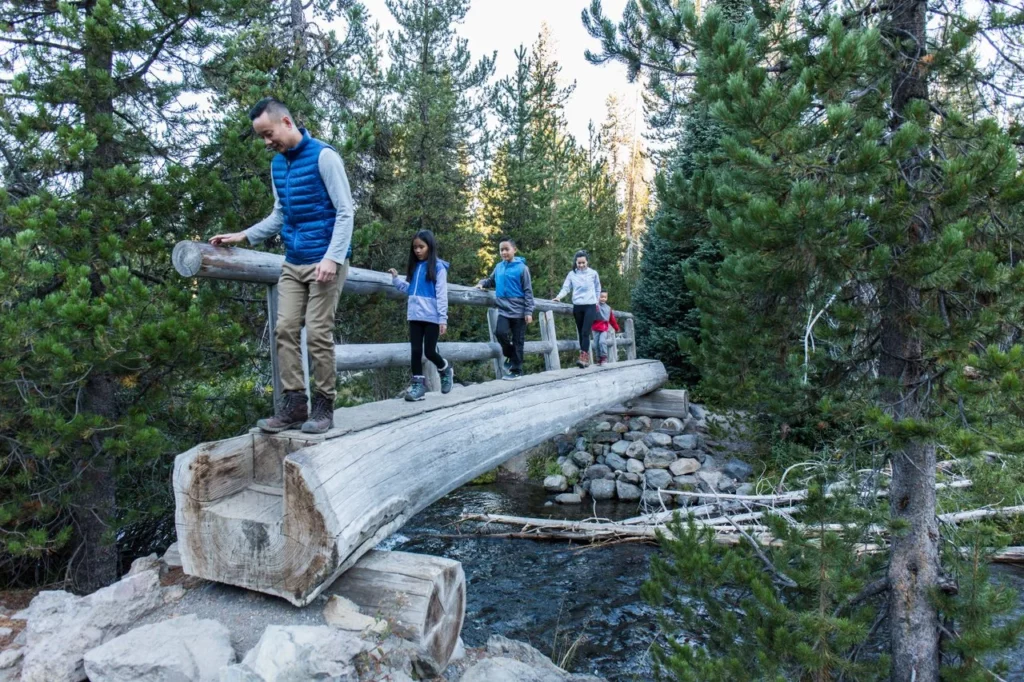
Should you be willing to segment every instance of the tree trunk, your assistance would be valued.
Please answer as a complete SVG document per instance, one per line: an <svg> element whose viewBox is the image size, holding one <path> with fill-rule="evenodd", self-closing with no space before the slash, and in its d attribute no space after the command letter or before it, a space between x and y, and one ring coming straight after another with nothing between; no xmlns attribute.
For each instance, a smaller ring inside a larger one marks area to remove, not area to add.
<svg viewBox="0 0 1024 682"><path fill-rule="evenodd" d="M95 434L82 446L81 476L79 492L72 506L77 548L69 570L73 589L82 594L90 593L115 581L118 575L118 552L112 526L116 509L116 484L112 457L103 447L102 436ZM100 375L88 379L83 394L83 410L110 420L116 418L115 382L113 378Z"/></svg>
<svg viewBox="0 0 1024 682"><path fill-rule="evenodd" d="M101 435L93 434L80 445L81 486L72 506L72 514L76 538L76 550L68 569L73 589L82 593L92 592L116 580L118 573L118 552L112 531L116 507L116 485L113 459L103 446ZM113 65L113 47L101 31L86 33L87 39L83 46L87 78L92 82L88 91L96 98L84 98L81 104L86 129L97 134L97 147L83 166L82 203L88 205L92 196L101 196L104 190L96 185L96 173L114 168L118 160L117 143L113 133L114 104L110 87ZM82 392L82 409L112 423L117 417L116 394L116 379L100 371L88 378ZM94 268L90 274L91 292L94 299L102 296L105 290L101 280L101 272ZM95 0L84 5L85 13L94 21L103 22L95 13Z"/></svg>
<svg viewBox="0 0 1024 682"><path fill-rule="evenodd" d="M890 505L892 519L905 525L905 529L894 533L888 574L892 590L888 614L891 637L891 679L895 682L933 682L939 680L940 656L939 617L932 598L940 577L939 534L936 516L936 450L933 442L910 440L893 453ZM918 317L922 311L920 292L897 274L889 278L885 286L886 302L882 312L880 376L887 383L882 404L896 420L915 420L927 418L928 389L921 385L928 380ZM928 83L923 79L926 42L927 2L923 0L900 0L892 5L890 20L891 39L903 49L894 55L893 93L894 129L902 125L911 102L928 99ZM922 189L924 150L916 150L901 168L913 191ZM922 201L908 227L910 243L928 240L928 204Z"/></svg>

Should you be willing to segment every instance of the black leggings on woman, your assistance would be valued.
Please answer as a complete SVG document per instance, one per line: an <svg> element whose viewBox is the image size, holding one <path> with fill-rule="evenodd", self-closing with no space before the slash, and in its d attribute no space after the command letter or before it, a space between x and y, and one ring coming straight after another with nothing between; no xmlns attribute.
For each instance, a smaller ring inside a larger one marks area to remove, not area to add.
<svg viewBox="0 0 1024 682"><path fill-rule="evenodd" d="M424 355L440 370L445 366L446 362L437 352L437 345L439 337L440 328L438 324L421 321L409 321L409 327L411 347L411 364L413 376L423 376L423 366L422 359Z"/></svg>
<svg viewBox="0 0 1024 682"><path fill-rule="evenodd" d="M597 315L597 308L596 304L574 304L573 309L573 313L578 333L580 348L582 352L589 352L591 330L596 319Z"/></svg>

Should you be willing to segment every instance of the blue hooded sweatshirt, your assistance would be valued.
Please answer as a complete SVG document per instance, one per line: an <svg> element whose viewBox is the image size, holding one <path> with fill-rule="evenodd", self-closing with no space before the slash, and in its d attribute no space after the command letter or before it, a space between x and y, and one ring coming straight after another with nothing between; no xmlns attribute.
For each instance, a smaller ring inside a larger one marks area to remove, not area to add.
<svg viewBox="0 0 1024 682"><path fill-rule="evenodd" d="M399 291L408 295L407 320L427 322L437 324L447 324L448 312L447 285L447 271L450 264L437 258L436 282L427 281L427 261L421 261L416 264L411 283L397 277L392 278L393 284Z"/></svg>
<svg viewBox="0 0 1024 682"><path fill-rule="evenodd" d="M480 281L479 286L486 288L495 288L496 303L500 316L512 319L524 318L528 315L532 315L535 307L532 285L531 274L524 258L517 256L509 263L502 259L496 266L491 276Z"/></svg>

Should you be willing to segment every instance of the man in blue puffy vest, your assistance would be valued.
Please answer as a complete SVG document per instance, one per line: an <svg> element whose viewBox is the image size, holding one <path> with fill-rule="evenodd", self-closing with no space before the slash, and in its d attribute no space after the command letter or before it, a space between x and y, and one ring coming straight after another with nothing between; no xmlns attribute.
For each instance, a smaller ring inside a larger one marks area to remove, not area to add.
<svg viewBox="0 0 1024 682"><path fill-rule="evenodd" d="M266 219L242 232L214 236L210 241L216 247L245 241L255 245L280 232L286 253L278 286L277 352L283 396L276 414L257 423L262 430L273 433L300 427L305 433L323 433L332 427L336 384L334 343L335 311L348 272L354 212L350 188L341 157L330 145L311 137L305 129L297 126L284 103L267 97L256 104L249 114L255 134L262 138L267 148L277 152L272 161L272 187L275 199L274 210ZM313 365L312 380L313 388L312 411L308 410L303 374L300 340L303 324L306 328L309 354Z"/></svg>

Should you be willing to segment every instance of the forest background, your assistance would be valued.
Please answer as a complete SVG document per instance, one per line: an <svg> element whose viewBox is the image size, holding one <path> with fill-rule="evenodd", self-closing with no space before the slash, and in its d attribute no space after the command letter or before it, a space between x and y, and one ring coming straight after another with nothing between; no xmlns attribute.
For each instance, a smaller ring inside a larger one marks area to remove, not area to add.
<svg viewBox="0 0 1024 682"><path fill-rule="evenodd" d="M679 527L653 571L648 597L666 606L665 632L704 631L703 649L670 638L655 656L677 679L870 679L889 669L892 679L993 679L986 655L1014 640L1024 623L995 621L1013 599L987 585L982 556L1024 536L1019 517L998 518L940 535L938 511L1020 504L1024 354L1021 346L1020 97L1024 68L1024 8L1007 1L731 1L630 0L621 17L607 17L596 0L582 12L594 63L621 62L644 89L645 140L615 100L583 140L569 134L564 112L573 89L545 32L516 52L511 73L494 74L494 55L472 55L458 31L470 0L386 0L398 29L384 35L356 0L43 0L8 0L0 6L0 173L0 582L5 585L68 584L83 592L112 581L120 569L116 538L168 513L168 470L174 455L197 443L238 434L271 407L264 292L238 283L183 281L169 265L174 243L245 228L270 212L269 160L245 116L252 103L270 94L286 102L300 122L343 154L357 204L353 265L378 270L402 265L414 230L433 229L457 282L473 283L494 265L498 236L513 235L532 268L536 296L553 296L579 247L588 249L615 306L635 311L640 355L664 360L673 380L721 409L740 408L751 419L767 485L801 469L820 534L812 539L796 526L772 525L783 547L723 553L698 532ZM345 342L404 339L402 307L393 301L342 298L336 333ZM345 376L338 404L391 397L402 383L399 371ZM940 456L976 483L953 497L936 495ZM487 334L484 317L457 314L448 332L454 340L478 340ZM883 553L857 551L881 527L893 540ZM863 492L884 478L891 505ZM885 623L891 657L871 647ZM485 368L466 366L461 378L484 378ZM647 163L658 172L651 192Z"/></svg>

